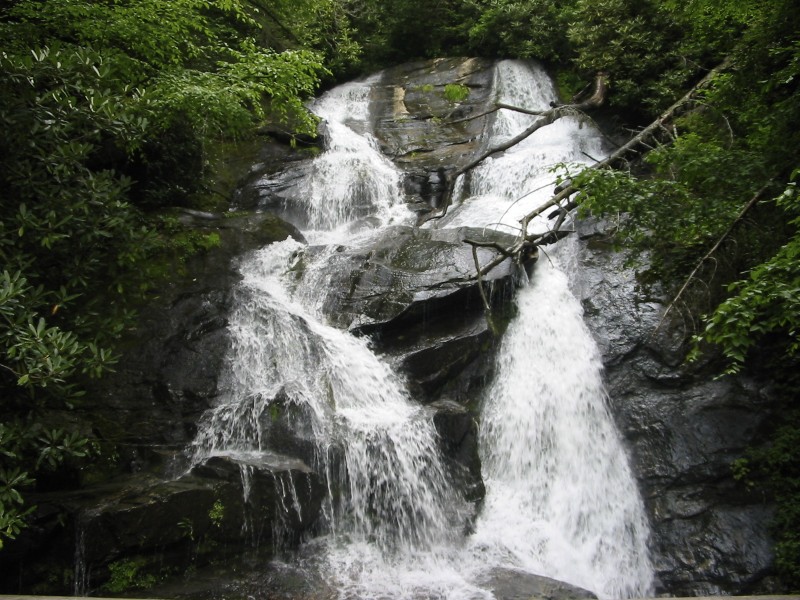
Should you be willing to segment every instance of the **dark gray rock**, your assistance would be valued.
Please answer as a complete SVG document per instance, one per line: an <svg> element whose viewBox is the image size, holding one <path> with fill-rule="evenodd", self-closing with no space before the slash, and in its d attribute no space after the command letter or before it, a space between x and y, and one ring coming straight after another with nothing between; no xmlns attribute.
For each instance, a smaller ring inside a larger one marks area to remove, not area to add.
<svg viewBox="0 0 800 600"><path fill-rule="evenodd" d="M257 169L250 177L250 182L240 187L235 199L237 207L248 209L255 209L269 212L301 228L307 227L309 220L308 209L300 197L300 185L312 175L311 171L313 156L309 155L301 158L296 158L277 172L273 172L269 169Z"/></svg>
<svg viewBox="0 0 800 600"><path fill-rule="evenodd" d="M242 455L214 456L192 470L191 476L206 480L225 482L222 486L229 490L227 497L230 508L217 525L222 531L218 533L220 537L238 545L248 545L267 549L266 554L297 547L305 534L313 528L320 515L321 505L326 493L325 487L319 476L304 462L296 458L267 451ZM226 507L226 501L222 498L221 504Z"/></svg>
<svg viewBox="0 0 800 600"><path fill-rule="evenodd" d="M509 568L505 569L498 568L493 570L488 580L485 584L492 592L497 600L558 600L589 599L598 598L593 592L552 579Z"/></svg>
<svg viewBox="0 0 800 600"><path fill-rule="evenodd" d="M464 497L469 501L474 502L482 499L485 494L485 488L481 474L481 464L478 452L478 426L475 417L469 410L459 403L451 400L438 400L430 405L436 411L433 422L440 439L440 443L444 457L451 462L451 471L457 483L464 491Z"/></svg>
<svg viewBox="0 0 800 600"><path fill-rule="evenodd" d="M773 558L768 527L774 510L763 498L732 478L731 464L751 445L757 445L763 440L772 409L767 389L743 377L715 378L716 372L707 365L684 364L686 332L680 319L668 319L659 327L666 301L640 288L634 271L624 265L624 257L613 249L605 237L605 223L594 221L580 223L581 255L573 285L585 309L585 318L599 345L606 369L606 380L615 419L630 448L631 459L649 514L652 530L652 554L658 581L657 592L677 595L734 594L768 591Z"/></svg>
<svg viewBox="0 0 800 600"><path fill-rule="evenodd" d="M323 311L339 326L358 333L375 335L383 345L388 339L399 334L399 330L421 321L429 324L455 311L462 316L483 311L471 248L463 239L490 240L510 244L510 235L470 228L434 230L423 230L406 226L395 226L389 228L369 244L355 249L343 248L332 257L328 266L327 292L322 305ZM503 306L510 298L516 284L517 270L507 259L484 279L490 301L494 306ZM479 248L479 261L483 265L499 255L493 248Z"/></svg>
<svg viewBox="0 0 800 600"><path fill-rule="evenodd" d="M284 390L281 390L269 404L268 410L261 414L259 420L259 427L262 437L269 448L275 452L299 458L309 464L314 464L318 449L313 430L315 418L311 409L307 404L292 402Z"/></svg>
<svg viewBox="0 0 800 600"><path fill-rule="evenodd" d="M385 70L373 98L373 108L375 116L375 134L384 153L391 157L406 172L405 191L424 206L438 207L447 184L447 176L463 166L481 150L482 132L489 117L466 121L465 118L485 112L492 100L493 61L482 59L449 58L409 63ZM461 101L449 100L445 92L448 85L465 86L470 93Z"/></svg>
<svg viewBox="0 0 800 600"><path fill-rule="evenodd" d="M235 185L230 204L238 210L254 211L258 209L271 212L293 223L298 222L286 216L291 216L291 206L296 200L295 194L289 191L298 180L305 176L306 170L324 142L325 137L324 130L319 130L316 144L309 147L302 145L292 148L284 144L265 142L247 171Z"/></svg>
<svg viewBox="0 0 800 600"><path fill-rule="evenodd" d="M486 317L481 311L471 315L455 311L450 315L444 315L435 322L421 326L409 326L393 339L389 353L394 359L398 367L408 378L415 396L421 399L432 398L447 386L451 386L463 376L470 376L468 372L477 371L472 375L482 378L486 370L474 364L476 360L491 362L498 339L489 326ZM470 385L467 381L462 394L455 394L460 403L468 403ZM497 310L502 313L505 306Z"/></svg>
<svg viewBox="0 0 800 600"><path fill-rule="evenodd" d="M34 586L50 579L48 573L74 570L76 581L51 582L49 590L82 594L98 591L113 575L114 565L135 565L139 575L157 579L202 566L211 561L219 563L248 551L266 560L278 553L295 549L304 535L314 528L326 489L303 461L269 453L241 458L215 457L180 478L169 480L142 473L76 492L39 495L32 498L40 507L37 523L29 533L39 538L28 549L30 553L17 552L15 569L19 575L15 585Z"/></svg>

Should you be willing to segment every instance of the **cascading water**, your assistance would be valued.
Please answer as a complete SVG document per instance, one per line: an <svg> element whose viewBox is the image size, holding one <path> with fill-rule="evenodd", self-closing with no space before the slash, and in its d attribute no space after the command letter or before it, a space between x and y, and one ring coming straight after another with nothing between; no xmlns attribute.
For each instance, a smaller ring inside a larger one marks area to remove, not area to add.
<svg viewBox="0 0 800 600"><path fill-rule="evenodd" d="M603 597L619 598L646 595L652 580L647 557L647 525L623 448L606 409L598 351L582 320L581 307L569 290L567 277L558 267L543 259L529 286L518 293L518 313L503 341L495 383L488 392L480 430L481 452L487 495L473 542L496 559L595 591Z"/></svg>
<svg viewBox="0 0 800 600"><path fill-rule="evenodd" d="M503 339L494 382L488 391L481 418L480 447L487 496L471 542L484 562L511 566L563 580L613 598L647 595L653 579L647 552L648 527L627 458L606 405L598 350L583 322L580 303L569 291L568 279L558 265L569 259L569 246L562 243L539 260L530 284L517 294L518 313ZM449 214L447 226L464 224L516 228L519 218L550 197L553 185L552 169L562 163L585 163L603 153L598 134L573 118L563 118L499 157L491 158L472 174L470 189L474 194ZM518 62L503 62L497 70L497 88L503 103L534 110L545 110L555 95L545 74ZM487 145L492 146L524 129L532 120L527 114L500 112ZM548 227L544 218L538 223L543 232Z"/></svg>
<svg viewBox="0 0 800 600"><path fill-rule="evenodd" d="M312 173L301 186L308 205L309 242L329 248L309 252L290 239L244 257L230 328L233 345L228 359L221 402L204 418L194 445L194 464L214 455L241 456L252 466L271 446L263 422L278 400L296 407L303 416L301 426L315 449L315 469L326 477L330 493L325 511L329 530L315 563L345 598L492 598L482 584L495 568L513 568L574 583L608 598L647 594L652 572L646 555L647 526L623 449L606 407L597 351L581 319L580 303L569 293L567 276L546 258L540 259L530 285L519 292L518 313L503 341L495 381L486 394L479 437L487 495L473 533L465 536L462 500L453 490L439 452L430 411L411 401L401 379L369 349L367 342L326 324L317 306L328 263L340 243L353 246L391 222L412 222L402 197L399 172L378 151L368 129L370 81L338 87L314 105L328 130L329 145L312 164ZM569 118L542 129L511 151L486 161L458 186L461 202L434 226L518 226L517 219L551 192L554 164L584 162L603 153L597 132ZM521 63L505 62L498 65L495 86L502 102L542 110L554 95L546 74ZM501 110L485 142L488 147L521 131L533 117ZM304 274L299 282L288 275L301 260ZM563 247L554 251L556 264L566 255Z"/></svg>
<svg viewBox="0 0 800 600"><path fill-rule="evenodd" d="M264 422L274 404L287 402L300 409L316 450L316 468L326 474L330 493L326 512L331 535L324 560L340 588L358 594L387 585L384 579L394 564L405 564L412 554L451 545L452 531L458 531L460 499L453 493L439 453L430 410L411 402L399 377L369 349L367 342L326 324L314 309L313 282L294 286L287 275L301 258L304 246L291 240L270 245L244 258L239 268L243 279L235 291L236 305L229 326L232 343L224 378L225 394L217 406L204 417L193 445L193 465L217 454L257 464L259 452L268 454L271 441L264 436ZM336 244L358 240L351 227L356 219L369 215L380 224L412 215L403 207L397 170L377 151L365 129L368 83L343 86L323 97L315 109L326 124L332 139L327 150L315 160L304 191L312 201L309 211L312 230L303 233L318 243ZM304 257L306 274L322 272L330 251Z"/></svg>
<svg viewBox="0 0 800 600"><path fill-rule="evenodd" d="M311 172L297 194L305 203L309 216L309 229L316 232L318 240L335 242L335 235L341 236L340 228L348 228L358 219L371 216L385 222L408 215L401 198L401 184L399 171L377 148L377 144L368 129L369 97L375 78L364 81L345 84L323 97L316 103L314 110L327 130L327 149L312 162ZM333 231L334 237L327 233Z"/></svg>

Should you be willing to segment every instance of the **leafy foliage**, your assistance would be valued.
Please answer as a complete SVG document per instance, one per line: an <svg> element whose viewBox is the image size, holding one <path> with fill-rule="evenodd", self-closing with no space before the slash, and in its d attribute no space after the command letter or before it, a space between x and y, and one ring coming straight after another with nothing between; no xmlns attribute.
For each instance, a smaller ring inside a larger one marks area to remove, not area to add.
<svg viewBox="0 0 800 600"><path fill-rule="evenodd" d="M765 336L779 334L785 338L786 351L789 356L795 356L800 348L800 249L800 235L795 234L771 257L753 268L746 279L734 282L730 286L731 296L719 305L709 318L705 331L697 338L719 345L729 360L728 372L738 372L744 364L749 351L758 346ZM795 184L792 180L777 201L793 218L790 225L800 226L800 204Z"/></svg>
<svg viewBox="0 0 800 600"><path fill-rule="evenodd" d="M797 90L800 73L800 15L785 1L722 3L711 0L694 0L686 3L668 2L650 5L686 30L682 35L655 33L652 40L641 39L638 55L643 64L617 72L617 94L620 74L644 67L640 77L645 92L655 91L653 108L663 103L664 95L649 83L658 77L677 98L682 69L674 67L675 59L683 56L686 65L703 65L727 55L731 66L718 76L685 116L670 125L671 131L632 173L588 172L578 178L587 210L612 216L621 215L620 241L651 257L655 278L676 287L700 264L692 282L709 300L703 327L696 332L692 359L715 347L722 355L725 373L746 372L770 382L785 382L774 391L787 417L763 447L753 449L746 461L738 464L739 477L747 470L760 476L763 488L776 500L776 565L788 587L800 585L800 510L797 503L797 452L798 326L800 322L800 209L796 186L800 137L800 98ZM648 58L660 44L669 60ZM597 50L611 42L601 40L602 25L593 44ZM608 65L594 64L596 68L621 64L612 52ZM615 100L622 105L636 97L632 94Z"/></svg>
<svg viewBox="0 0 800 600"><path fill-rule="evenodd" d="M250 0L249 4L257 10L254 17L262 27L261 38L269 46L276 49L291 49L302 48L316 52L329 71L338 77L348 76L358 70L363 54L362 45L357 41L358 33L352 25L352 15L356 10L348 0Z"/></svg>
<svg viewBox="0 0 800 600"><path fill-rule="evenodd" d="M5 192L0 201L0 257L6 269L0 276L0 381L4 419L0 463L11 499L21 498L17 488L31 483L29 472L56 467L66 458L82 456L85 443L66 432L44 432L32 415L46 408L73 402L79 396L74 381L78 375L97 376L115 362L108 343L128 323L128 312L101 310L102 296L124 289L125 275L147 245L138 215L126 199L131 181L109 169L92 169L93 155L107 142L135 148L142 136L143 122L127 110L138 101L134 94L113 93L107 83L113 72L97 53L84 49L42 50L20 57L6 55L0 61L0 120L6 134L0 145L0 180ZM1 503L5 538L17 534L28 511L21 508L21 501Z"/></svg>
<svg viewBox="0 0 800 600"><path fill-rule="evenodd" d="M222 136L243 136L268 119L293 132L314 133L317 123L303 105L326 70L320 54L308 48L278 49L259 44L258 6L239 0L134 0L130 1L18 0L0 8L0 125L5 133L0 141L0 261L0 408L0 543L17 535L30 511L22 496L42 472L86 456L91 445L79 432L44 426L45 413L80 402L80 380L106 373L116 361L113 346L120 333L134 322L130 306L147 287L152 273L149 256L166 246L149 212L168 204L182 204L203 188L203 146ZM192 248L219 243L206 238L192 241ZM167 252L175 252L175 244L166 244Z"/></svg>
<svg viewBox="0 0 800 600"><path fill-rule="evenodd" d="M555 2L551 0L533 0L529 1L511 0L473 0L472 5L480 15L468 31L468 45L470 50L484 56L512 56L522 58L532 58L548 61L556 61L566 59L569 51L566 33L566 8L570 7L571 2Z"/></svg>
<svg viewBox="0 0 800 600"><path fill-rule="evenodd" d="M714 140L703 140L693 132L679 137L673 144L648 153L644 160L650 176L643 179L622 171L585 171L578 176L577 182L583 189L582 210L598 213L623 214L627 217L620 222L619 239L636 253L648 252L655 278L670 280L686 274L697 260L723 233L739 212L744 202L756 192L752 187L761 175L758 162L749 153L726 148ZM735 178L728 178L732 172L738 173Z"/></svg>
<svg viewBox="0 0 800 600"><path fill-rule="evenodd" d="M104 589L112 593L121 593L136 589L146 589L151 587L156 584L157 579L154 574L146 572L151 566L146 559L140 558L133 558L131 559L123 559L109 564L110 578L108 582L104 585Z"/></svg>
<svg viewBox="0 0 800 600"><path fill-rule="evenodd" d="M446 84L444 88L444 97L450 102L455 103L462 102L468 98L470 94L470 88L461 84Z"/></svg>
<svg viewBox="0 0 800 600"><path fill-rule="evenodd" d="M341 0L356 33L353 38L364 48L363 66L367 68L381 67L389 63L418 58L427 58L458 55L466 52L468 26L479 15L475 2L460 0L441 0L437 2L418 0Z"/></svg>
<svg viewBox="0 0 800 600"><path fill-rule="evenodd" d="M692 71L680 57L680 46L676 41L680 36L680 27L673 14L665 10L662 2L651 0L642 1L624 0L578 0L570 12L567 34L575 53L574 62L581 71L589 75L605 71L611 83L610 103L641 113L656 112L672 99L675 89L685 82Z"/></svg>

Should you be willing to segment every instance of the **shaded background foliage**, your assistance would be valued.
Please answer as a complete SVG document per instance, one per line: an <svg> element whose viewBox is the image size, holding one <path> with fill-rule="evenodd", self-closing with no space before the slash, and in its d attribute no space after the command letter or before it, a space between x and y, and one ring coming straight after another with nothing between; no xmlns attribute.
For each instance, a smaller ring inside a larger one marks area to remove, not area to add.
<svg viewBox="0 0 800 600"><path fill-rule="evenodd" d="M101 374L113 365L115 339L135 319L130 307L141 301L157 272L155 256L176 249L175 231L161 213L169 206L208 206L209 158L220 142L246 138L265 123L292 134L313 134L317 125L302 103L319 88L395 62L453 54L540 59L558 73L564 101L601 70L609 77L608 111L633 129L653 118L711 69L727 58L726 68L662 137L661 144L625 170L581 175L585 209L598 214L621 215L618 243L651 258L644 280L657 281L674 292L723 234L726 240L701 266L682 307L696 324L694 356L720 356L713 373L744 371L776 382L788 416L769 445L752 451L736 474L762 486L780 502L778 562L788 586L800 587L800 560L798 490L796 437L798 328L800 295L797 176L800 152L800 14L791 0L436 0L129 0L125 1L15 0L0 7L0 187L0 403L0 544L25 524L24 493L42 473L87 455L92 445L79 433L46 426L48 410L80 401L80 380Z"/></svg>

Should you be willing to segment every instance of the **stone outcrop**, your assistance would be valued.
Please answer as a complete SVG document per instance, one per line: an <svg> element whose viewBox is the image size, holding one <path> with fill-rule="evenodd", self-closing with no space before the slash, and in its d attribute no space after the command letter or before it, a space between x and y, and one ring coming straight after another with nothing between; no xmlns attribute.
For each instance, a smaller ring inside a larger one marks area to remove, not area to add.
<svg viewBox="0 0 800 600"><path fill-rule="evenodd" d="M445 313L457 311L463 315L482 312L483 308L475 276L475 267L471 247L462 241L466 238L509 243L506 234L469 228L442 230L423 230L405 226L395 226L387 229L371 242L354 249L342 248L328 261L322 309L337 326L362 334L375 334L383 340L421 321L433 323ZM483 280L493 305L500 307L511 298L517 272L509 258ZM484 265L496 257L497 251L487 248L479 248L479 264Z"/></svg>
<svg viewBox="0 0 800 600"><path fill-rule="evenodd" d="M404 185L412 203L417 203L423 212L439 205L446 186L446 177L466 164L482 149L481 142L484 123L480 120L464 120L469 117L484 112L492 101L493 62L482 59L464 59L450 58L404 64L385 71L373 99L375 118L374 130L382 151L405 171ZM448 86L463 86L465 97L459 100L448 99Z"/></svg>
<svg viewBox="0 0 800 600"><path fill-rule="evenodd" d="M772 556L769 529L773 509L763 496L734 480L731 465L749 446L761 444L771 412L769 387L741 377L715 378L717 371L707 365L683 364L685 333L679 320L660 322L665 308L664 298L650 296L640 288L634 271L624 265L624 256L614 250L606 237L604 222L588 221L579 226L581 249L574 290L583 303L586 321L599 344L606 371L606 380L614 416L629 448L629 454L643 494L652 529L652 556L658 580L658 591L682 596L770 592Z"/></svg>

